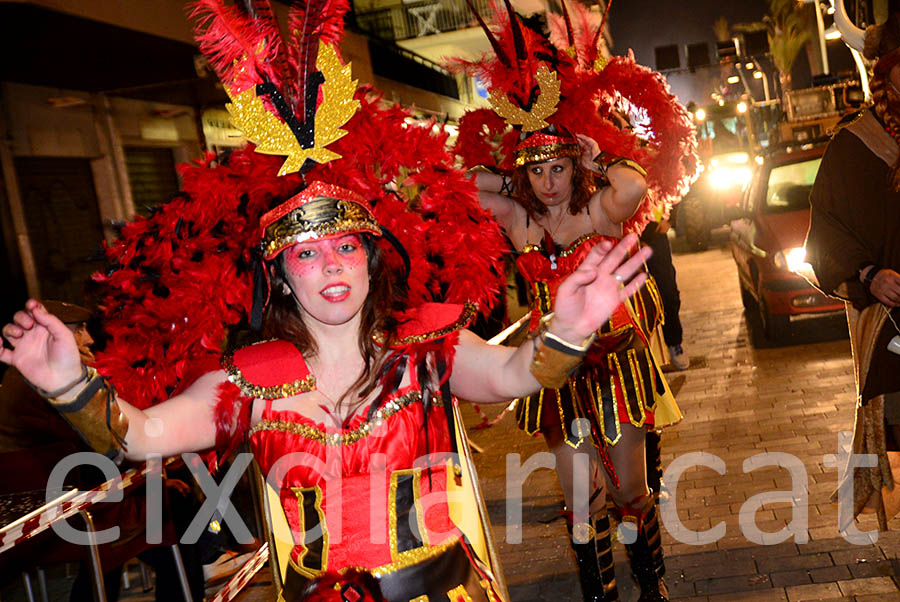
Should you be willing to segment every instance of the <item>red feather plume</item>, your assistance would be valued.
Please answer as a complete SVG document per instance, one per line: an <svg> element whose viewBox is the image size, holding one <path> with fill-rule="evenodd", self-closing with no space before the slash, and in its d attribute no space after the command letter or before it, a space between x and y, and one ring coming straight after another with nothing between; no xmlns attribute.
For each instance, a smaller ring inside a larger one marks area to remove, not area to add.
<svg viewBox="0 0 900 602"><path fill-rule="evenodd" d="M531 58L510 69L495 58L487 56L478 61L457 61L452 65L477 75L491 87L506 91L509 99L525 108L522 83L531 81L541 58L549 58L561 83L561 98L555 113L546 119L549 123L574 133L583 133L595 139L603 151L635 161L647 170L648 193L637 212L625 225L626 231L640 232L655 212L666 213L697 172L696 140L694 129L686 111L669 91L664 78L658 73L636 63L632 57L613 57L606 66L598 69L598 17L576 2L568 4L572 23L567 23L565 16L549 15L550 34L548 40L525 28L525 44ZM509 127L504 134L500 118L491 118L484 108L469 113L460 120L459 137L454 149L461 157L464 166L482 165L510 170L518 131ZM515 44L513 32L499 25L505 17L495 14L493 33L500 48L508 49ZM622 129L616 123L615 114L628 114L636 121L634 129ZM575 56L568 53L570 38L575 40Z"/></svg>
<svg viewBox="0 0 900 602"><path fill-rule="evenodd" d="M227 6L220 0L197 0L189 5L189 16L195 23L196 39L201 50L224 85L234 94L264 81L270 81L279 86L292 80L291 74L277 70L285 64L281 57L282 48L280 32L274 18L255 18L237 6Z"/></svg>

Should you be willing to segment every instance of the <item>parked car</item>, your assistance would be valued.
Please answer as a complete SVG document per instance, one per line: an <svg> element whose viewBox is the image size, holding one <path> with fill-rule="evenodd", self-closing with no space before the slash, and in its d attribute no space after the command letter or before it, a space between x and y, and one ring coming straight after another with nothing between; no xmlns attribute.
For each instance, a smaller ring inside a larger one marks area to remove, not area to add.
<svg viewBox="0 0 900 602"><path fill-rule="evenodd" d="M843 303L821 293L798 273L811 269L805 261L806 254L804 244L810 216L809 195L828 140L803 145L775 148L756 158L757 167L741 201L739 218L731 221L731 249L737 268L743 304L747 312L758 312L763 333L769 340L777 340L790 333L791 321L843 311Z"/></svg>

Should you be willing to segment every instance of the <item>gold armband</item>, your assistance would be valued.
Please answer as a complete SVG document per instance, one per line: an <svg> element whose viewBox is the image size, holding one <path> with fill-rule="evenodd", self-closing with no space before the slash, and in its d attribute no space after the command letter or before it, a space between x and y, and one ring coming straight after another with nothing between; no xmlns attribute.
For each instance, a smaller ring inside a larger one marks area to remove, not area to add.
<svg viewBox="0 0 900 602"><path fill-rule="evenodd" d="M608 179L608 170L615 166L622 166L630 168L638 172L641 176L646 177L648 173L643 167L633 160L623 157L613 155L605 151L603 151L596 156L593 161L595 166L603 179Z"/></svg>
<svg viewBox="0 0 900 602"><path fill-rule="evenodd" d="M581 362L587 350L593 342L594 336L589 337L579 346L571 344L548 332L544 323L534 339L534 354L530 367L530 371L537 381L545 388L559 389L564 385L569 375Z"/></svg>
<svg viewBox="0 0 900 602"><path fill-rule="evenodd" d="M49 396L48 401L61 415L82 437L92 449L107 456L118 464L124 459L125 444L124 439L128 429L128 419L118 406L116 392L94 368L88 367L86 375L87 383L75 399L70 401L64 401Z"/></svg>

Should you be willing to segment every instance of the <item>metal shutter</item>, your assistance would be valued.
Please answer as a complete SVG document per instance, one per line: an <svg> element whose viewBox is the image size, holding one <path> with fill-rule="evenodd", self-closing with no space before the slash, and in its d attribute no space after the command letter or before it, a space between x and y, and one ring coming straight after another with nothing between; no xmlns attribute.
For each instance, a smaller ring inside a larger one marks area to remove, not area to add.
<svg viewBox="0 0 900 602"><path fill-rule="evenodd" d="M125 147L125 155L128 175L134 204L136 212L143 215L147 215L150 208L161 204L171 199L178 191L179 187L172 150L167 148Z"/></svg>
<svg viewBox="0 0 900 602"><path fill-rule="evenodd" d="M18 157L14 160L28 232L37 268L42 297L84 304L85 285L92 273L104 264L98 255L103 235L89 158L48 158Z"/></svg>

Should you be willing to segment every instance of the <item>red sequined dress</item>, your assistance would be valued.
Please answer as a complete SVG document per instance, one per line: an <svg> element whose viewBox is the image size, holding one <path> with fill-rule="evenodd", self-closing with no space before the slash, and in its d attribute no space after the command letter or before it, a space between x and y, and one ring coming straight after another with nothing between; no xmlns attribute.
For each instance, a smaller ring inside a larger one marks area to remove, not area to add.
<svg viewBox="0 0 900 602"><path fill-rule="evenodd" d="M385 393L378 403L349 419L341 428L327 427L295 411L272 409L273 400L315 390L315 381L298 350L288 341L269 341L241 348L225 359L230 381L239 387L244 395L264 402L262 417L248 432L251 449L264 477L277 486L284 515L294 534L282 597L287 601L299 599L299 592L317 577L352 567L362 568L377 579L385 600L437 599L495 601L487 573L477 567L450 516L446 492L453 473L447 457L453 446L441 393L431 396L427 412L423 398L433 385L421 382L427 372L420 369L429 353L441 353L454 345L458 332L474 315L473 307L427 304L429 332L402 337L397 365L411 377L408 385ZM434 329L435 320L443 325Z"/></svg>
<svg viewBox="0 0 900 602"><path fill-rule="evenodd" d="M627 423L640 427L653 425L656 400L664 392L662 380L649 348L647 334L661 314L661 305L658 292L652 282L648 282L640 295L636 295L632 303L633 315L624 304L618 307L611 318L598 332L598 338L587 354L584 362L572 375L562 389L543 389L537 393L519 400L516 406L518 426L531 435L544 428L562 428L566 442L577 449L585 438L593 436L599 445L616 445L621 435L620 424ZM517 268L530 286L531 312L531 331L538 329L541 317L551 311L558 288L562 281L577 268L592 248L604 239L617 242L615 238L593 233L579 238L566 247L550 250L529 244L516 259Z"/></svg>

